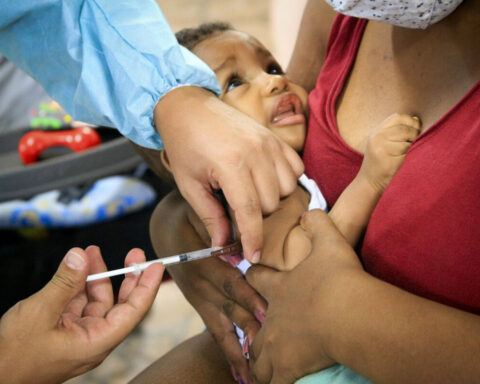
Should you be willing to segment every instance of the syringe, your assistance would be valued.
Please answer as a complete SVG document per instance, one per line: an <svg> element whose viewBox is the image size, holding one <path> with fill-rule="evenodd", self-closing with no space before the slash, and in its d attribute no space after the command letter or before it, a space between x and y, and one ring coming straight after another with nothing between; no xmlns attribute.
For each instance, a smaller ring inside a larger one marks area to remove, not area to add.
<svg viewBox="0 0 480 384"><path fill-rule="evenodd" d="M198 260L212 256L233 255L241 253L242 250L240 242L237 242L226 246L218 246L181 254L167 257L146 262L137 264L132 264L131 266L106 272L103 272L87 276L86 282L88 282L113 276L129 273L140 273L154 263L161 263L165 266L168 266L181 263Z"/></svg>

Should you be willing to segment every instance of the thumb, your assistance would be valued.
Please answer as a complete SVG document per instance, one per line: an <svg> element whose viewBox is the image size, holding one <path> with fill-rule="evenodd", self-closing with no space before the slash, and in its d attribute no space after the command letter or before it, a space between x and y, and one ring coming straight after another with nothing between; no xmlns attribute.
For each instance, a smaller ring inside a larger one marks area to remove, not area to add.
<svg viewBox="0 0 480 384"><path fill-rule="evenodd" d="M260 294L267 300L279 289L278 285L281 284L283 273L277 270L261 265L254 265L247 270L245 277L248 283Z"/></svg>
<svg viewBox="0 0 480 384"><path fill-rule="evenodd" d="M313 209L315 210L308 211L303 214L300 221L300 224L303 230L309 235L312 240L319 238L324 239L324 237L329 236L337 232L335 226L329 217L327 213L320 209Z"/></svg>
<svg viewBox="0 0 480 384"><path fill-rule="evenodd" d="M190 183L187 188L183 189L179 187L181 192L203 223L212 240L212 246L217 246L226 244L231 234L230 223L224 208L219 200L213 195L212 191L205 189L200 183Z"/></svg>
<svg viewBox="0 0 480 384"><path fill-rule="evenodd" d="M37 294L41 299L46 309L45 314L54 325L55 325L68 303L78 294L84 289L88 272L88 258L86 252L80 248L71 248L62 261L58 269L53 277L41 291Z"/></svg>

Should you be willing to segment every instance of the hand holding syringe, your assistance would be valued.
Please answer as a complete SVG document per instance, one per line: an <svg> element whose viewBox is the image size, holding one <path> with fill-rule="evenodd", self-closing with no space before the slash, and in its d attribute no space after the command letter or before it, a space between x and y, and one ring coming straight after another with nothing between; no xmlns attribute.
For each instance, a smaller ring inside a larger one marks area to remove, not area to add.
<svg viewBox="0 0 480 384"><path fill-rule="evenodd" d="M213 256L232 255L241 253L241 243L237 242L226 246L219 246L176 255L150 261L138 264L134 264L128 267L95 274L87 276L87 282L110 277L113 276L129 273L140 273L154 263L161 263L165 266L168 266L181 263L198 260Z"/></svg>

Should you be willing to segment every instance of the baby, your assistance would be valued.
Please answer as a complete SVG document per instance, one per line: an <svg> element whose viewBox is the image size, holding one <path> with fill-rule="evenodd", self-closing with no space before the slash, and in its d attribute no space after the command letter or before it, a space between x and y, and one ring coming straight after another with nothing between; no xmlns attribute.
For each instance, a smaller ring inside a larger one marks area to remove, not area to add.
<svg viewBox="0 0 480 384"><path fill-rule="evenodd" d="M232 29L229 25L221 23L204 24L200 28L183 30L176 34L179 42L198 56L214 70L222 89L221 100L246 114L269 129L294 149L301 152L305 143L308 112L307 93L304 89L288 79L269 51L257 40L249 35ZM420 123L416 117L396 114L387 118L365 142L365 155L359 174L343 192L329 212L331 219L352 246L357 244L381 195L403 163L406 153L419 133ZM280 201L279 208L263 220L264 242L260 263L281 270L291 270L309 255L312 247L311 240L299 224L300 216L307 210L318 208L327 211L327 204L315 182L303 174L294 193ZM174 254L211 246L211 241L200 219L177 191L173 191L160 202L152 217L150 228L152 242L158 258ZM166 170L160 170L154 163L159 154L144 149L140 151L152 168L165 176L169 168L168 155L164 150L161 156ZM231 255L226 259L245 274L250 264L239 255ZM243 339L243 332L236 326L236 331L245 356L248 357L248 336ZM242 372L242 382L248 382L246 373ZM235 218L230 211L230 216L235 226ZM180 270L175 272L181 277L184 273ZM195 377L195 382L203 382L199 377ZM240 377L236 373L232 370L234 377ZM242 235L236 231L237 239Z"/></svg>
<svg viewBox="0 0 480 384"><path fill-rule="evenodd" d="M282 140L300 153L305 141L308 110L307 93L303 88L291 82L271 54L258 40L223 23L210 23L195 29L186 29L176 33L179 42L198 56L214 70L222 89L221 100L246 114L268 128ZM371 214L380 196L402 164L406 153L419 132L421 122L415 117L395 114L386 119L367 140L363 164L357 176L341 195L329 213L332 220L351 245L355 246L365 230ZM278 209L264 219L264 246L260 263L281 270L291 270L311 252L311 241L299 224L299 218L304 211L317 208L327 210L327 204L315 182L302 175L296 190L291 196L282 200ZM202 234L201 222L191 210L179 207L178 192L174 192L175 197L168 196L159 204L152 219L151 235L153 244L158 256L167 256L164 244L178 242L183 251L188 247L189 239L174 231L156 230L156 223L167 217L185 216L183 220ZM169 170L168 155L162 152L163 165ZM240 263L240 257L228 258L235 266ZM249 266L245 259L240 266L244 273ZM237 231L237 238L241 236Z"/></svg>

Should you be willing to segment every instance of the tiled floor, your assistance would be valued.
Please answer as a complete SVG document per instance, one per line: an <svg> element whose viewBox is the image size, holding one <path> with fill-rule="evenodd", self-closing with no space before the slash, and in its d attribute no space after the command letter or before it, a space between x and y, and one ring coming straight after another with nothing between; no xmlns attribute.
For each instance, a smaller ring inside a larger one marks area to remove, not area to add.
<svg viewBox="0 0 480 384"><path fill-rule="evenodd" d="M186 301L174 282L170 281L162 284L154 305L143 322L99 367L79 377L69 380L67 384L121 384L125 383L166 352L185 339L202 331L204 327L200 318ZM157 0L171 25L172 29L176 31L184 27L193 27L203 22L212 21L227 21L233 24L236 28L250 33L255 36L259 36L266 46L270 47L268 19L268 10L269 2L262 0Z"/></svg>

